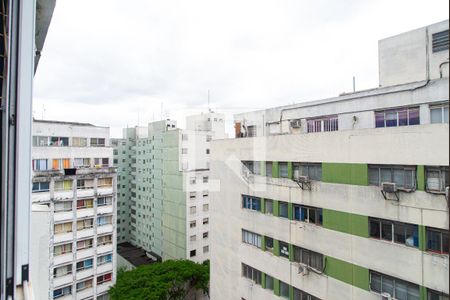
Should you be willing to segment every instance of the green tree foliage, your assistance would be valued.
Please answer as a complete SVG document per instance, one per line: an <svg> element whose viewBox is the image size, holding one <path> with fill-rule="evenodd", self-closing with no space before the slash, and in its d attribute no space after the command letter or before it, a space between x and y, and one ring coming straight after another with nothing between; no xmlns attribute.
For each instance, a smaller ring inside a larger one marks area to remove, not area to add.
<svg viewBox="0 0 450 300"><path fill-rule="evenodd" d="M196 291L200 290L208 294L209 282L209 263L198 264L188 260L169 260L164 262L141 266L130 271L118 272L116 284L109 290L109 294L112 300L184 300L190 295Z"/></svg>

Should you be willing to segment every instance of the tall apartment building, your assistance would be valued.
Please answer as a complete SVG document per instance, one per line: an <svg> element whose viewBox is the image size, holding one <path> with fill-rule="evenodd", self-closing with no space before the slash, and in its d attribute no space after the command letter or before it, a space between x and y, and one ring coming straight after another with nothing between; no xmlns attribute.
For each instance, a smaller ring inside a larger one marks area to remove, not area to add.
<svg viewBox="0 0 450 300"><path fill-rule="evenodd" d="M32 168L33 172L31 226L31 260L34 270L31 274L36 299L108 299L107 291L115 283L116 273L116 172L112 166L113 150L109 143L109 128L82 123L35 120L33 126Z"/></svg>
<svg viewBox="0 0 450 300"><path fill-rule="evenodd" d="M0 141L2 153L0 160L0 299L21 299L25 293L30 294L29 275L33 268L29 263L30 235L30 206L31 172L29 165L31 153L32 102L33 78L44 43L55 5L55 0L38 0L34 1L12 0L0 0L0 15L2 19L0 23L0 126L1 134Z"/></svg>
<svg viewBox="0 0 450 300"><path fill-rule="evenodd" d="M159 260L174 259L190 259L197 262L202 262L209 259L209 170L210 140L224 137L224 115L215 113L209 113L187 118L187 130L178 129L174 121L166 120L149 123L147 128L138 127L124 129L123 139L115 140L114 163L120 174L118 181L118 243L128 242L143 249L150 255Z"/></svg>
<svg viewBox="0 0 450 300"><path fill-rule="evenodd" d="M309 299L356 300L397 299L444 300L449 298L449 213L447 192L449 184L449 83L448 74L449 20L379 41L380 87L341 95L337 97L235 115L236 138L212 142L211 179L220 183L220 190L211 194L211 299Z"/></svg>

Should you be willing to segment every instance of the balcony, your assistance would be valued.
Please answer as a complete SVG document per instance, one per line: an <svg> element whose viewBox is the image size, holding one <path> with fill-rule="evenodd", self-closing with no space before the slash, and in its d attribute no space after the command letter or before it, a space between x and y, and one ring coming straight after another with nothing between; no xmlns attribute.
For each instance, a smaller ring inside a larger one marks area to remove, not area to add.
<svg viewBox="0 0 450 300"><path fill-rule="evenodd" d="M90 276L93 276L94 272L94 268L90 267L92 268L81 270L76 272L76 280L78 281L86 278Z"/></svg>
<svg viewBox="0 0 450 300"><path fill-rule="evenodd" d="M71 241L73 238L73 233L71 232L68 232L64 233L58 233L54 235L54 242L55 244L64 242Z"/></svg>
<svg viewBox="0 0 450 300"><path fill-rule="evenodd" d="M99 285L97 285L97 294L100 294L108 291L113 284L113 282L111 281L107 282L106 282Z"/></svg>
<svg viewBox="0 0 450 300"><path fill-rule="evenodd" d="M98 226L97 227L97 233L98 235L106 233L112 233L113 231L113 225L111 224L104 224L106 225Z"/></svg>
<svg viewBox="0 0 450 300"><path fill-rule="evenodd" d="M57 222L61 221L72 220L73 218L73 213L70 209L70 211L66 211L56 212L54 214L54 221Z"/></svg>
<svg viewBox="0 0 450 300"><path fill-rule="evenodd" d="M113 187L111 186L101 186L103 187L98 187L97 190L97 194L101 196L105 195L109 195L113 194Z"/></svg>
<svg viewBox="0 0 450 300"><path fill-rule="evenodd" d="M95 253L94 249L91 247L92 248L82 249L77 251L76 255L76 259L78 260L86 258L94 255Z"/></svg>
<svg viewBox="0 0 450 300"><path fill-rule="evenodd" d="M113 268L113 264L110 262L111 263L106 263L99 266L97 266L97 274L100 274L108 272L112 272Z"/></svg>
<svg viewBox="0 0 450 300"><path fill-rule="evenodd" d="M50 192L34 192L31 197L32 202L46 202L50 201Z"/></svg>
<svg viewBox="0 0 450 300"><path fill-rule="evenodd" d="M80 208L82 209L77 209L76 216L78 218L83 218L87 217L94 216L94 209L92 208Z"/></svg>
<svg viewBox="0 0 450 300"><path fill-rule="evenodd" d="M93 228L89 228L87 229L79 230L76 235L77 239L80 239L92 236L94 235L94 230Z"/></svg>
<svg viewBox="0 0 450 300"><path fill-rule="evenodd" d="M99 206L97 209L97 213L100 214L105 214L112 213L113 211L113 206L111 205L106 205L102 206Z"/></svg>
<svg viewBox="0 0 450 300"><path fill-rule="evenodd" d="M87 188L85 189L77 189L77 197L81 198L82 197L93 197L94 195L94 189L92 188Z"/></svg>
<svg viewBox="0 0 450 300"><path fill-rule="evenodd" d="M73 276L71 273L60 277L54 277L53 280L53 286L56 287L63 286L69 284L71 284L73 281Z"/></svg>
<svg viewBox="0 0 450 300"><path fill-rule="evenodd" d="M97 254L103 254L108 252L112 252L113 251L113 247L112 243L110 244L109 244L97 246Z"/></svg>
<svg viewBox="0 0 450 300"><path fill-rule="evenodd" d="M54 194L54 199L57 200L64 200L73 199L74 195L73 190L62 190L60 191L55 191Z"/></svg>
<svg viewBox="0 0 450 300"><path fill-rule="evenodd" d="M93 297L94 293L94 290L91 286L90 288L82 289L84 290L77 291L76 295L76 299L79 300L88 299L86 298Z"/></svg>
<svg viewBox="0 0 450 300"><path fill-rule="evenodd" d="M72 253L68 253L60 255L54 256L53 260L54 264L54 265L58 265L68 263L72 261L73 259L73 253L71 252Z"/></svg>

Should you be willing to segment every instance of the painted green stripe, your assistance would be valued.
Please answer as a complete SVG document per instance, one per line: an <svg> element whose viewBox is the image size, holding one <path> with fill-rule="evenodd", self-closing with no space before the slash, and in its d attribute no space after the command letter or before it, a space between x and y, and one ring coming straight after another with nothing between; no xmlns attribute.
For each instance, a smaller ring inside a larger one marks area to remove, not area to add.
<svg viewBox="0 0 450 300"><path fill-rule="evenodd" d="M273 161L272 164L272 177L275 178L279 178L279 163L277 161Z"/></svg>
<svg viewBox="0 0 450 300"><path fill-rule="evenodd" d="M364 237L369 237L369 229L368 216L359 215L345 212L335 211L336 210L323 209L323 227L328 229L342 232L359 236Z"/></svg>
<svg viewBox="0 0 450 300"><path fill-rule="evenodd" d="M421 225L418 225L418 229L419 243L419 249L423 251L427 250L426 249L426 231L425 226Z"/></svg>
<svg viewBox="0 0 450 300"><path fill-rule="evenodd" d="M280 282L279 280L274 278L274 294L278 296L280 295Z"/></svg>
<svg viewBox="0 0 450 300"><path fill-rule="evenodd" d="M273 215L277 217L279 217L279 202L277 200L273 200Z"/></svg>
<svg viewBox="0 0 450 300"><path fill-rule="evenodd" d="M427 288L423 286L418 287L420 288L419 293L420 291L420 300L427 300L428 296L427 298Z"/></svg>
<svg viewBox="0 0 450 300"><path fill-rule="evenodd" d="M261 250L265 251L266 249L265 244L266 246L265 241L265 236L262 236L261 239Z"/></svg>
<svg viewBox="0 0 450 300"><path fill-rule="evenodd" d="M425 169L423 165L418 165L417 168L417 190L425 191Z"/></svg>
<svg viewBox="0 0 450 300"><path fill-rule="evenodd" d="M260 198L260 212L265 213L265 202L264 198Z"/></svg>
<svg viewBox="0 0 450 300"><path fill-rule="evenodd" d="M293 220L293 205L290 201L288 204L288 218L291 220Z"/></svg>
<svg viewBox="0 0 450 300"><path fill-rule="evenodd" d="M368 186L368 164L339 163L322 163L322 182L345 184L358 185Z"/></svg>
<svg viewBox="0 0 450 300"><path fill-rule="evenodd" d="M292 244L287 245L289 246L289 259L292 263L294 260L294 245Z"/></svg>
<svg viewBox="0 0 450 300"><path fill-rule="evenodd" d="M288 169L288 178L291 179L293 178L293 173L292 162L289 162L287 163L288 167L287 165Z"/></svg>
<svg viewBox="0 0 450 300"><path fill-rule="evenodd" d="M294 288L293 286L289 286L289 298L290 300L294 300Z"/></svg>
<svg viewBox="0 0 450 300"><path fill-rule="evenodd" d="M266 163L265 161L261 161L260 164L261 175L264 176L266 176L267 172L266 174Z"/></svg>
<svg viewBox="0 0 450 300"><path fill-rule="evenodd" d="M279 245L279 241L275 239L273 239L273 253L275 256L279 256L280 255L279 251L280 253Z"/></svg>
<svg viewBox="0 0 450 300"><path fill-rule="evenodd" d="M369 289L369 270L335 258L326 256L326 264L325 273L329 276L346 283L368 291Z"/></svg>
<svg viewBox="0 0 450 300"><path fill-rule="evenodd" d="M264 288L265 290L266 286L266 274L262 272L262 277L261 275L262 284L261 282L262 288Z"/></svg>

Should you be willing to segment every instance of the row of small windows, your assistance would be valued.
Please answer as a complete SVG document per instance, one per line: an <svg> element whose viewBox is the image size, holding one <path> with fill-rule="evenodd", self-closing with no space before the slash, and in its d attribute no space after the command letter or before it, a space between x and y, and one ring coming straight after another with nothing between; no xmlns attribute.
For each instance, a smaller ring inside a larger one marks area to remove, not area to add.
<svg viewBox="0 0 450 300"><path fill-rule="evenodd" d="M71 162L71 159L67 158L61 159L32 159L32 167L33 171L61 170L65 169L74 168L80 168L103 167L109 167L109 158L74 158Z"/></svg>
<svg viewBox="0 0 450 300"><path fill-rule="evenodd" d="M55 234L69 233L72 232L72 223L71 221L69 222L59 223L54 225L54 230ZM93 226L93 219L85 219L83 220L78 220L77 223L77 229L80 230L90 228L94 227ZM97 217L97 226L101 226L108 225L112 224L112 217L113 216L110 215L106 216L101 216Z"/></svg>
<svg viewBox="0 0 450 300"><path fill-rule="evenodd" d="M55 278L64 276L70 274L72 274L72 264L70 263L71 264L55 267L53 270L53 275ZM93 258L89 258L81 261L76 262L76 271L80 271L89 269L93 268ZM108 254L97 257L97 266L100 266L112 262L112 254Z"/></svg>
<svg viewBox="0 0 450 300"><path fill-rule="evenodd" d="M67 286L65 287L64 287L53 290L53 299L57 299L72 294L72 286ZM76 287L77 291L79 291L93 286L93 279L88 279L88 280L80 282L77 283ZM112 280L112 273L108 273L96 277L96 281L97 285L99 285ZM103 295L99 297L96 298L99 299L108 299L108 295Z"/></svg>
<svg viewBox="0 0 450 300"><path fill-rule="evenodd" d="M65 147L69 146L76 147L87 147L89 142L89 146L94 147L106 147L106 138L90 138L74 137L70 138L70 137L46 136L33 136L33 146L38 147L45 147L49 146L56 147Z"/></svg>
<svg viewBox="0 0 450 300"><path fill-rule="evenodd" d="M370 185L380 186L385 182L395 183L398 188L406 190L412 190L416 189L416 166L386 165L368 165L368 180ZM449 170L448 166L425 166L426 190L432 192L444 192L446 187L450 185L449 174ZM262 175L261 166L265 166L265 176L272 177L289 178L289 166L288 162L278 162L278 174L274 174L273 162L247 161L242 161L244 170L256 175ZM306 163L292 162L292 176L295 180L301 176L307 176L309 180L322 181L322 163Z"/></svg>
<svg viewBox="0 0 450 300"><path fill-rule="evenodd" d="M242 263L241 268L242 276L254 282L255 284L263 286L266 289L274 291L275 285L274 281L275 281L274 277L267 274L264 274L260 271L246 264ZM305 292L294 287L292 288L293 294L293 299L296 300L320 300L320 299ZM290 292L291 288L288 284L278 279L279 285L279 296L286 299L290 299ZM262 281L264 277L264 282Z"/></svg>
<svg viewBox="0 0 450 300"><path fill-rule="evenodd" d="M54 190L57 191L71 191L73 187L73 180L63 180L61 181L55 181ZM32 193L43 192L48 192L50 189L50 182L46 181L44 182L33 182L32 187ZM94 179L78 179L76 185L77 183L76 189L94 189ZM99 188L112 187L113 178L97 178L97 187Z"/></svg>
<svg viewBox="0 0 450 300"><path fill-rule="evenodd" d="M419 242L418 225L369 217L369 236L378 239L406 245L418 248ZM449 234L448 230L426 227L425 230L425 244L426 251L443 254L449 254ZM298 204L292 204L292 215L290 219L322 226L323 222L323 210L320 208ZM252 196L242 195L242 207L245 209L256 211L271 215L274 215L274 201L270 199L264 199ZM277 201L278 208L278 212L277 216L283 218L290 218L289 213L289 202ZM264 211L262 211L262 201L264 201ZM250 244L257 245L247 242Z"/></svg>

